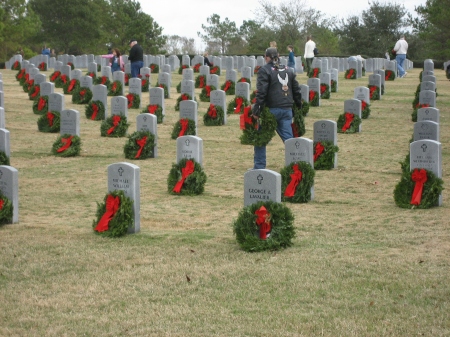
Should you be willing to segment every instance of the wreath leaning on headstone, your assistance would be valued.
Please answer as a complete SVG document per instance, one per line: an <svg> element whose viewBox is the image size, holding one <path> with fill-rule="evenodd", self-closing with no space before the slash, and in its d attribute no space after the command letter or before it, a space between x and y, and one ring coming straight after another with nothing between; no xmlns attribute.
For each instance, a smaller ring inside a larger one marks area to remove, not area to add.
<svg viewBox="0 0 450 337"><path fill-rule="evenodd" d="M113 115L102 122L100 129L102 137L125 137L126 133L129 126L126 116L118 115Z"/></svg>
<svg viewBox="0 0 450 337"><path fill-rule="evenodd" d="M293 114L293 120L291 125L292 129L293 137L300 137L304 135L306 131L305 126L304 118L302 110L300 110L294 105L293 110L292 108Z"/></svg>
<svg viewBox="0 0 450 337"><path fill-rule="evenodd" d="M151 73L157 74L158 72L159 74L159 69L160 69L158 64L153 63L151 64L150 65Z"/></svg>
<svg viewBox="0 0 450 337"><path fill-rule="evenodd" d="M182 136L191 135L195 136L196 134L196 128L195 121L188 119L181 119L175 123L174 126L171 136L172 139L177 139L177 138Z"/></svg>
<svg viewBox="0 0 450 337"><path fill-rule="evenodd" d="M367 101L361 100L361 115L362 119L367 119L369 117L370 113L370 105L365 102Z"/></svg>
<svg viewBox="0 0 450 337"><path fill-rule="evenodd" d="M380 100L380 88L377 86L373 85L369 85L370 99L373 100Z"/></svg>
<svg viewBox="0 0 450 337"><path fill-rule="evenodd" d="M210 74L215 74L219 76L221 75L221 70L219 66L214 66L210 68Z"/></svg>
<svg viewBox="0 0 450 337"><path fill-rule="evenodd" d="M85 114L88 119L95 120L104 120L105 118L105 109L104 105L101 101L97 100L96 101L92 101L87 105L85 110Z"/></svg>
<svg viewBox="0 0 450 337"><path fill-rule="evenodd" d="M124 84L125 86L129 86L129 80L131 77L131 73L125 73L124 76Z"/></svg>
<svg viewBox="0 0 450 337"><path fill-rule="evenodd" d="M178 74L181 75L183 70L183 69L187 69L191 68L187 65L181 65L178 70Z"/></svg>
<svg viewBox="0 0 450 337"><path fill-rule="evenodd" d="M97 203L97 207L96 218L93 222L92 226L94 231L101 236L112 237L119 237L124 235L127 233L129 226L134 226L133 209L133 201L125 195L124 191L114 190L114 191L107 193L102 204Z"/></svg>
<svg viewBox="0 0 450 337"><path fill-rule="evenodd" d="M331 82L331 92L337 92L337 81L336 81L332 79Z"/></svg>
<svg viewBox="0 0 450 337"><path fill-rule="evenodd" d="M109 88L111 83L110 79L106 76L100 76L102 77L97 77L94 82L95 82L96 85L100 84L104 85L108 88Z"/></svg>
<svg viewBox="0 0 450 337"><path fill-rule="evenodd" d="M318 142L314 142L314 170L329 170L334 168L334 163L335 153L339 151L339 148L330 141L322 141Z"/></svg>
<svg viewBox="0 0 450 337"><path fill-rule="evenodd" d="M295 203L308 203L311 199L311 189L314 184L315 170L308 162L298 161L300 162L294 162L284 167L280 172L282 180L282 201L289 201Z"/></svg>
<svg viewBox="0 0 450 337"><path fill-rule="evenodd" d="M87 87L81 87L76 90L73 91L72 98L72 103L77 104L88 104L91 100L93 96L93 94L91 90Z"/></svg>
<svg viewBox="0 0 450 337"><path fill-rule="evenodd" d="M210 105L207 111L203 117L203 119L204 125L209 126L220 126L224 124L224 112L221 106L217 105L210 104Z"/></svg>
<svg viewBox="0 0 450 337"><path fill-rule="evenodd" d="M439 178L432 172L425 169L416 169L415 170L403 172L400 182L396 186L394 190L394 199L397 206L403 208L413 208L426 209L438 205L439 197L443 189L443 180Z"/></svg>
<svg viewBox="0 0 450 337"><path fill-rule="evenodd" d="M320 73L321 73L321 69L319 68L313 68L308 71L308 77L311 78L318 78Z"/></svg>
<svg viewBox="0 0 450 337"><path fill-rule="evenodd" d="M23 90L25 93L29 93L31 89L34 85L34 80L27 80L22 86Z"/></svg>
<svg viewBox="0 0 450 337"><path fill-rule="evenodd" d="M177 99L175 107L175 111L179 111L179 105L181 101L190 100L192 100L192 96L188 94L184 93L185 94L181 94Z"/></svg>
<svg viewBox="0 0 450 337"><path fill-rule="evenodd" d="M235 82L230 80L228 80L221 86L221 90L225 91L225 94L228 95L235 95Z"/></svg>
<svg viewBox="0 0 450 337"><path fill-rule="evenodd" d="M52 154L56 156L62 157L66 157L79 156L81 149L81 141L80 137L76 135L66 134L59 136L52 146Z"/></svg>
<svg viewBox="0 0 450 337"><path fill-rule="evenodd" d="M107 96L118 96L122 95L123 88L122 85L121 81L117 80L110 85Z"/></svg>
<svg viewBox="0 0 450 337"><path fill-rule="evenodd" d="M161 124L163 121L164 117L161 106L157 104L149 104L145 109L140 112L143 113L149 113L155 115L157 118L157 124Z"/></svg>
<svg viewBox="0 0 450 337"><path fill-rule="evenodd" d="M200 63L198 63L194 65L193 68L193 72L195 73L199 73L200 70L198 69L200 68L202 64Z"/></svg>
<svg viewBox="0 0 450 337"><path fill-rule="evenodd" d="M247 145L260 146L266 146L271 140L275 134L277 124L276 120L274 116L267 107L264 108L258 120L254 119L251 115L251 106L244 108L244 113L240 117L240 126L243 131L242 135L240 136L240 140L241 144Z"/></svg>
<svg viewBox="0 0 450 337"><path fill-rule="evenodd" d="M195 88L204 88L206 84L206 76L204 75L199 75L196 77L195 84ZM178 93L181 92L181 81L180 84L180 91L178 91L178 85L177 87L177 91Z"/></svg>
<svg viewBox="0 0 450 337"><path fill-rule="evenodd" d="M329 99L330 97L330 88L328 84L324 83L323 82L320 86L321 96L321 98L325 99Z"/></svg>
<svg viewBox="0 0 450 337"><path fill-rule="evenodd" d="M240 78L237 82L242 82L251 84L251 82L249 78L244 77Z"/></svg>
<svg viewBox="0 0 450 337"><path fill-rule="evenodd" d="M356 70L357 69L351 68L345 71L344 79L345 78L346 79L356 79Z"/></svg>
<svg viewBox="0 0 450 337"><path fill-rule="evenodd" d="M13 206L11 201L0 191L0 225L12 223L13 215Z"/></svg>
<svg viewBox="0 0 450 337"><path fill-rule="evenodd" d="M241 96L235 96L235 98L231 101L229 103L227 107L227 114L242 114L247 106L249 106L249 103L247 99Z"/></svg>
<svg viewBox="0 0 450 337"><path fill-rule="evenodd" d="M56 86L56 80L61 76L61 72L59 71L54 71L50 76L49 78L50 82L55 83L55 88Z"/></svg>
<svg viewBox="0 0 450 337"><path fill-rule="evenodd" d="M26 70L25 69L21 69L15 76L16 80L20 82L21 80L25 78L26 73L25 72Z"/></svg>
<svg viewBox="0 0 450 337"><path fill-rule="evenodd" d="M69 82L68 76L64 74L60 74L55 80L54 85L55 83L55 88L63 88L66 83Z"/></svg>
<svg viewBox="0 0 450 337"><path fill-rule="evenodd" d="M211 91L216 90L216 87L211 85L206 85L202 90L199 97L200 97L200 101L205 102L210 102L210 95Z"/></svg>
<svg viewBox="0 0 450 337"><path fill-rule="evenodd" d="M281 203L277 203L272 201L260 201L256 203L245 207L240 212L238 217L233 223L233 232L239 245L244 251L251 252L256 252L270 250L278 250L284 248L290 247L295 236L294 217L292 213L288 207Z"/></svg>
<svg viewBox="0 0 450 337"><path fill-rule="evenodd" d="M314 91L315 90L310 90L309 93L309 106L315 107L319 106L319 96L318 92Z"/></svg>
<svg viewBox="0 0 450 337"><path fill-rule="evenodd" d="M126 95L126 96L128 103L128 109L138 109L140 106L140 95L138 94L130 93Z"/></svg>
<svg viewBox="0 0 450 337"><path fill-rule="evenodd" d="M40 97L40 86L39 84L37 85L33 85L28 92L29 98L29 99L34 101Z"/></svg>
<svg viewBox="0 0 450 337"><path fill-rule="evenodd" d="M20 71L21 69L21 64L20 62L16 60L11 66L11 70L16 70Z"/></svg>
<svg viewBox="0 0 450 337"><path fill-rule="evenodd" d="M157 82L155 87L159 87L163 89L164 91L164 98L169 98L169 94L167 86L165 84L161 84L158 82Z"/></svg>
<svg viewBox="0 0 450 337"><path fill-rule="evenodd" d="M55 111L54 112L50 111L49 111L41 116L40 116L37 122L39 132L55 133L60 131L60 113Z"/></svg>
<svg viewBox="0 0 450 337"><path fill-rule="evenodd" d="M10 159L6 154L5 152L1 151L0 152L0 165L5 165L9 166L10 164Z"/></svg>
<svg viewBox="0 0 450 337"><path fill-rule="evenodd" d="M355 114L346 112L346 113L339 115L337 122L337 132L340 133L355 133L359 132L359 127L361 123L361 119L356 115Z"/></svg>
<svg viewBox="0 0 450 337"><path fill-rule="evenodd" d="M132 134L128 136L128 140L125 144L124 148L124 152L125 158L130 159L146 159L154 156L155 138L153 134L148 131L137 131Z"/></svg>
<svg viewBox="0 0 450 337"><path fill-rule="evenodd" d="M180 81L176 87L176 89L177 93L181 93L181 83Z"/></svg>
<svg viewBox="0 0 450 337"><path fill-rule="evenodd" d="M430 107L429 104L423 104L417 103L413 110L412 115L411 113L411 118L413 122L417 122L417 119L418 109Z"/></svg>
<svg viewBox="0 0 450 337"><path fill-rule="evenodd" d="M68 62L67 65L70 66L71 70L74 70L75 68L74 64L72 62Z"/></svg>
<svg viewBox="0 0 450 337"><path fill-rule="evenodd" d="M150 74L145 74L145 76L143 79L141 75L138 77L141 78L141 91L143 92L147 92L149 91L150 83Z"/></svg>
<svg viewBox="0 0 450 337"><path fill-rule="evenodd" d="M97 76L96 72L88 72L84 75L89 76L93 79L94 83L96 81L94 80L98 77Z"/></svg>
<svg viewBox="0 0 450 337"><path fill-rule="evenodd" d="M47 71L47 64L46 62L42 62L38 65L38 69L41 71Z"/></svg>
<svg viewBox="0 0 450 337"><path fill-rule="evenodd" d="M34 113L40 115L44 114L48 112L48 96L40 96L38 99L34 100L32 109Z"/></svg>
<svg viewBox="0 0 450 337"><path fill-rule="evenodd" d="M198 195L203 193L207 177L202 168L200 164L193 159L184 158L180 160L178 164L173 164L171 169L167 180L168 186L168 193L176 195Z"/></svg>
<svg viewBox="0 0 450 337"><path fill-rule="evenodd" d="M395 80L395 72L390 70L386 70L385 73L385 81L391 81Z"/></svg>

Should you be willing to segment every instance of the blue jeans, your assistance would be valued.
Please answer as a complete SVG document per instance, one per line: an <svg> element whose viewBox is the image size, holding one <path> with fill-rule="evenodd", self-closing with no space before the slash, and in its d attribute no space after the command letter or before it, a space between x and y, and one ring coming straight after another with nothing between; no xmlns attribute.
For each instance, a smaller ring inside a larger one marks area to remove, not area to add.
<svg viewBox="0 0 450 337"><path fill-rule="evenodd" d="M396 60L399 73L399 76L402 77L405 73L405 71L403 67L403 64L406 58L406 54L397 54L396 56Z"/></svg>
<svg viewBox="0 0 450 337"><path fill-rule="evenodd" d="M140 73L140 68L144 67L143 66L143 61L136 61L131 63L131 77L133 78L137 78Z"/></svg>
<svg viewBox="0 0 450 337"><path fill-rule="evenodd" d="M293 138L292 127L291 128L293 114L292 113L292 109L270 108L269 110L275 117L277 122L277 126L276 130L278 134L284 143L287 139ZM254 146L254 169L266 169L266 146Z"/></svg>

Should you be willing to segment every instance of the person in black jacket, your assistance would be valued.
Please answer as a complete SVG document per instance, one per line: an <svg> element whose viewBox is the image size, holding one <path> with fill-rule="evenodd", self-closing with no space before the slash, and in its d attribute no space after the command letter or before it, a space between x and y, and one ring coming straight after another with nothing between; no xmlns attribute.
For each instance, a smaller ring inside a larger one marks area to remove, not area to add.
<svg viewBox="0 0 450 337"><path fill-rule="evenodd" d="M208 65L209 67L213 67L213 65L209 60L208 56L208 52L205 52L204 55L204 65Z"/></svg>
<svg viewBox="0 0 450 337"><path fill-rule="evenodd" d="M128 59L131 65L131 76L132 78L136 78L140 74L140 70L143 66L143 50L141 46L137 44L137 40L133 39L129 42L131 48L130 50Z"/></svg>
<svg viewBox="0 0 450 337"><path fill-rule="evenodd" d="M293 137L292 129L291 125L293 116L292 108L294 103L301 109L302 103L301 90L295 74L291 68L279 64L279 58L277 48L268 48L265 53L266 64L258 70L257 85L256 102L252 108L252 112L253 118L258 119L264 107L268 107L270 112L274 115L277 121L277 132L283 142ZM254 146L254 169L266 169L266 147Z"/></svg>

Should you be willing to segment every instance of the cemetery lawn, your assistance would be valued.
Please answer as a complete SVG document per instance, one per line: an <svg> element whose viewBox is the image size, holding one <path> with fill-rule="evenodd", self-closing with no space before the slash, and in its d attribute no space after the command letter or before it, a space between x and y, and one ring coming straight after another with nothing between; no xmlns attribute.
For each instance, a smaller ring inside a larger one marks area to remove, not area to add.
<svg viewBox="0 0 450 337"><path fill-rule="evenodd" d="M178 115L174 108L178 95L175 88L182 78L175 71L172 75L171 99L166 99L165 123L158 125L158 158L139 161L126 160L122 151L127 139L100 137L100 122L85 119L84 106L71 104L71 96L65 94L65 107L80 110L81 152L80 157L60 158L51 155L51 148L58 135L38 132L32 103L14 78L15 72L2 69L5 97L6 128L10 131L11 165L19 170L19 224L0 226L0 336L372 336L450 336L450 196L449 192L450 84L442 70L436 69L443 163L443 206L425 210L400 209L394 204L393 191L401 176L400 164L408 153L413 130L411 103L419 80L420 69L412 69L405 78L386 83L386 92L381 101L372 101L370 118L363 121L361 134L338 134L338 169L315 172L315 200L306 204L287 204L295 216L296 237L291 248L277 252L247 253L239 249L232 231L232 224L243 207L243 175L253 164L253 147L240 145L239 115L229 115L227 126L205 127L202 122L209 104L198 99L201 89L196 89L198 104L198 135L204 140L204 170L208 178L203 195L192 197L171 196L167 191L167 177L176 157L176 143L170 136ZM98 202L102 202L107 190L107 165L124 161L141 166L141 232L118 239L102 238L91 230ZM321 107L311 107L306 120L306 137L312 138L313 122L322 119L336 120L343 111L343 100L352 98L355 86L368 86L368 76L355 80L344 80L342 71L339 75L339 92L321 101ZM284 153L282 141L276 136L268 146L267 168L279 172L284 167ZM142 109L130 109L129 114L130 134L136 130L135 117ZM297 78L301 84L306 84L307 76L301 73ZM143 95L142 106L149 104L149 96ZM154 86L158 77L152 74L151 82ZM225 81L224 71L220 78L221 84ZM235 96L227 96L228 103Z"/></svg>

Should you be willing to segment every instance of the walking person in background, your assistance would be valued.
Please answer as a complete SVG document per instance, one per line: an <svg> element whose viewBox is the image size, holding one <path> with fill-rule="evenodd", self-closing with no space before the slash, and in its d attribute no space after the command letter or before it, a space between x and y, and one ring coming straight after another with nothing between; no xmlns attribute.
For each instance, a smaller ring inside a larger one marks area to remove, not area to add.
<svg viewBox="0 0 450 337"><path fill-rule="evenodd" d="M44 46L41 53L42 55L46 55L50 57L50 48L48 48L45 46Z"/></svg>
<svg viewBox="0 0 450 337"><path fill-rule="evenodd" d="M288 45L288 52L289 50L288 61L287 66L293 69L294 73L296 73L295 66L295 62L294 49L292 45Z"/></svg>
<svg viewBox="0 0 450 337"><path fill-rule="evenodd" d="M407 74L404 69L403 67L404 61L405 61L408 48L408 44L405 39L405 35L401 35L400 39L397 41L395 45L393 50L396 52L396 58L397 66L400 78L404 78Z"/></svg>
<svg viewBox="0 0 450 337"><path fill-rule="evenodd" d="M129 43L131 48L129 54L128 60L130 61L131 67L131 76L132 78L136 78L140 74L140 70L143 66L143 50L141 46L139 45L135 39L131 39Z"/></svg>
<svg viewBox="0 0 450 337"><path fill-rule="evenodd" d="M314 50L316 47L316 45L314 41L312 41L312 37L310 34L307 38L307 41L305 45L305 51L304 56L306 63L306 73L308 73L312 68L312 64L315 54L314 55Z"/></svg>
<svg viewBox="0 0 450 337"><path fill-rule="evenodd" d="M205 52L204 55L204 65L209 65L207 66L212 67L213 65L209 60L208 56L208 52Z"/></svg>
<svg viewBox="0 0 450 337"><path fill-rule="evenodd" d="M100 57L110 59L110 65L112 74L116 71L121 70L119 71L124 71L124 63L120 52L117 48L113 48L111 54L103 55Z"/></svg>

